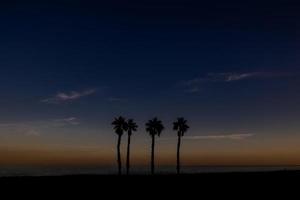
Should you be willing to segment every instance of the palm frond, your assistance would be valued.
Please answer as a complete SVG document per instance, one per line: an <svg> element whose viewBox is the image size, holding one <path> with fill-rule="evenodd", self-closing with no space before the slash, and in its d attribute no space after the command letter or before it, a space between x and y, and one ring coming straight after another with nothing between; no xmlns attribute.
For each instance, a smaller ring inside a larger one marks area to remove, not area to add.
<svg viewBox="0 0 300 200"><path fill-rule="evenodd" d="M122 135L125 130L126 132L128 128L127 123L124 117L120 116L120 117L114 119L114 121L112 123L113 127L114 126L113 128L118 135Z"/></svg>
<svg viewBox="0 0 300 200"><path fill-rule="evenodd" d="M127 126L128 132L133 132L137 131L138 126L134 121L133 119L129 119L127 123Z"/></svg>
<svg viewBox="0 0 300 200"><path fill-rule="evenodd" d="M182 117L181 117L177 119L178 120L174 122L173 125L173 129L178 132L179 137L180 136L184 136L184 135L188 130L190 128L187 124L187 120Z"/></svg>

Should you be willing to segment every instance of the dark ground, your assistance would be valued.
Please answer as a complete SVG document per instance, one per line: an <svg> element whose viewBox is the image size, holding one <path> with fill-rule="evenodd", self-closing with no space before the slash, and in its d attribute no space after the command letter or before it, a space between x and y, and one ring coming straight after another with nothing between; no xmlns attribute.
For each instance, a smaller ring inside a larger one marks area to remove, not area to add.
<svg viewBox="0 0 300 200"><path fill-rule="evenodd" d="M238 199L246 199L249 197L260 197L264 194L270 199L271 196L281 197L283 199L299 199L300 195L296 195L300 190L300 171L279 171L275 172L260 172L238 173L219 173L182 175L178 176L174 175L166 175L148 176L144 175L128 176L103 175L98 176L96 175L44 177L22 177L0 178L1 187L3 192L12 191L9 195L32 195L43 194L37 199L42 199L46 194L52 197L57 197L67 196L68 198L79 197L85 197L79 199L103 199L104 197L117 198L125 198L129 197L141 199L147 198L172 197L172 195L189 199L196 196L223 197L234 197ZM289 196L295 194L295 198ZM201 198L204 199L211 199L209 198Z"/></svg>

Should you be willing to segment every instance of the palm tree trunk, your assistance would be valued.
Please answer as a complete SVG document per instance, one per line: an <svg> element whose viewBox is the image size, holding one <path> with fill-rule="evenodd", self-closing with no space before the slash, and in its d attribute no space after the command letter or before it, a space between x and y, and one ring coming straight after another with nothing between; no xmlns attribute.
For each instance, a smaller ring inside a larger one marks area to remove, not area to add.
<svg viewBox="0 0 300 200"><path fill-rule="evenodd" d="M127 161L126 163L127 175L131 174L130 173L130 150L131 138L131 134L128 134L128 138L127 151Z"/></svg>
<svg viewBox="0 0 300 200"><path fill-rule="evenodd" d="M118 137L117 152L118 169L118 174L121 175L122 175L122 169L121 154L121 137L123 136L119 135Z"/></svg>
<svg viewBox="0 0 300 200"><path fill-rule="evenodd" d="M180 174L180 155L181 141L181 137L179 134L178 138L177 153L177 174Z"/></svg>
<svg viewBox="0 0 300 200"><path fill-rule="evenodd" d="M151 161L151 174L154 175L155 171L155 162L154 164L155 160L154 162L155 156L155 136L153 133L152 138L152 146Z"/></svg>

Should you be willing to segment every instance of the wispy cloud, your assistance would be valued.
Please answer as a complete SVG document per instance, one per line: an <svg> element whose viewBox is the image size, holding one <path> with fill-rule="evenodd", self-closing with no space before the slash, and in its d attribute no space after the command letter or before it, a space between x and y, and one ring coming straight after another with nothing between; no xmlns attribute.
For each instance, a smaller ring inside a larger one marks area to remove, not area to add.
<svg viewBox="0 0 300 200"><path fill-rule="evenodd" d="M75 126L80 124L80 120L78 118L74 117L67 117L69 118L55 119L46 120L34 121L25 122L11 123L0 123L0 133L11 134L21 135L30 136L40 136L43 131L43 130L47 130L50 128L61 128L66 127Z"/></svg>
<svg viewBox="0 0 300 200"><path fill-rule="evenodd" d="M23 133L28 136L40 136L41 133L33 128L28 128L30 129L25 130Z"/></svg>
<svg viewBox="0 0 300 200"><path fill-rule="evenodd" d="M255 72L256 73L236 73L220 74L220 79L221 81L230 82L243 80L257 77L261 76L263 74L259 73Z"/></svg>
<svg viewBox="0 0 300 200"><path fill-rule="evenodd" d="M244 140L256 136L253 134L248 133L246 134L226 134L214 135L210 135L192 136L186 136L182 138L185 140ZM178 140L175 138L161 138L161 140Z"/></svg>
<svg viewBox="0 0 300 200"><path fill-rule="evenodd" d="M7 124L0 124L0 131L4 132L5 133L18 135L33 136L40 136L40 131L35 127L29 124L23 123L11 123Z"/></svg>
<svg viewBox="0 0 300 200"><path fill-rule="evenodd" d="M57 94L52 97L48 98L42 100L43 103L56 104L65 103L77 100L87 96L89 96L94 94L98 91L95 89L87 89L89 90L80 91L62 92L57 93Z"/></svg>
<svg viewBox="0 0 300 200"><path fill-rule="evenodd" d="M0 123L0 128L11 127L11 126L15 126L17 124L11 123Z"/></svg>
<svg viewBox="0 0 300 200"><path fill-rule="evenodd" d="M187 93L192 93L190 94L195 93L201 92L200 91L200 87L196 85L192 85L194 86L189 86L186 88L185 89L186 94Z"/></svg>
<svg viewBox="0 0 300 200"><path fill-rule="evenodd" d="M57 119L53 121L54 126L59 126L74 125L79 125L80 123L79 119L75 117L67 117L69 118Z"/></svg>
<svg viewBox="0 0 300 200"><path fill-rule="evenodd" d="M266 79L280 77L287 76L288 74L281 73L267 72L256 72L238 73L230 72L228 73L209 73L202 77L195 78L190 80L182 81L181 85L184 87L185 92L190 93L197 93L202 90L200 90L200 89L204 83L218 83L216 82L223 83L236 82L245 80L256 79Z"/></svg>
<svg viewBox="0 0 300 200"><path fill-rule="evenodd" d="M222 140L226 139L231 140L241 140L249 138L254 136L254 134L230 134L226 135L227 134L223 135L214 135L198 136L192 136L186 137L183 139L190 140Z"/></svg>

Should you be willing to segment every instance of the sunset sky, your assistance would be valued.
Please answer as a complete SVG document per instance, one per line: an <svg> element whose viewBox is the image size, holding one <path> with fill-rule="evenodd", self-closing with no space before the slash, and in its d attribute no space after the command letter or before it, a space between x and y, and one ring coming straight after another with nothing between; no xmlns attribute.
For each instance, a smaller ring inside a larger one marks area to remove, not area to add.
<svg viewBox="0 0 300 200"><path fill-rule="evenodd" d="M214 1L210 3L189 0L109 1L111 3L101 3L94 1L61 1L28 1L21 3L0 3L0 165L115 165L117 135L113 131L111 125L113 118L120 115L137 120L139 129L132 139L132 163L138 165L144 165L149 163L151 138L145 131L145 122L155 116L162 120L166 128L157 144L157 160L160 165L170 165L174 163L176 150L176 134L172 129L172 122L178 117L184 116L189 122L191 128L185 137L182 148L182 161L184 165L300 165L300 18L300 4L295 1L278 1L270 3L259 1ZM125 149L125 136L122 144Z"/></svg>

